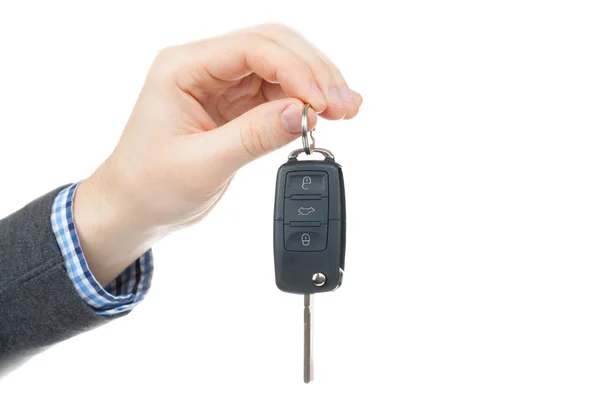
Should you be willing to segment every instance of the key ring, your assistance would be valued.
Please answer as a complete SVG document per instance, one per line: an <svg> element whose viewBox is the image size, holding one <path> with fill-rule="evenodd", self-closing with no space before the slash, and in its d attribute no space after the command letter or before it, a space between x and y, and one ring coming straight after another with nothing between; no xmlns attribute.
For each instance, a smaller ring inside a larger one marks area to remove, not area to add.
<svg viewBox="0 0 600 400"><path fill-rule="evenodd" d="M298 155L303 152L308 155L310 155L313 153L318 153L322 155L327 159L333 161L334 157L330 150L315 147L315 140L313 134L315 128L309 131L308 130L308 111L310 107L309 103L305 105L302 112L302 138L303 148L292 151L288 157L289 160L297 159ZM309 144L309 140L308 138L309 134L313 144Z"/></svg>
<svg viewBox="0 0 600 400"><path fill-rule="evenodd" d="M306 155L310 155L313 149L315 149L315 140L313 136L313 131L316 129L314 128L308 132L308 111L310 107L310 104L305 104L302 113L302 137L303 149ZM309 134L313 144L309 145L308 136Z"/></svg>
<svg viewBox="0 0 600 400"><path fill-rule="evenodd" d="M334 161L335 159L334 155L328 150L320 148L314 148L312 149L311 150L311 154L314 153L318 153L324 156L325 159L329 160ZM297 159L300 154L300 153L304 152L304 149L298 149L293 151L288 155L288 159L291 160Z"/></svg>

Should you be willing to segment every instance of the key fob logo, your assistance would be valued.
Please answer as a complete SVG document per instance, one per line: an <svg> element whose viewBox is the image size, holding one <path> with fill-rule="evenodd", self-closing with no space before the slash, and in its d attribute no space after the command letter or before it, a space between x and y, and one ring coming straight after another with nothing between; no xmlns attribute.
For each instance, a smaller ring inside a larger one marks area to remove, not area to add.
<svg viewBox="0 0 600 400"><path fill-rule="evenodd" d="M307 233L303 233L301 237L301 242L304 247L305 245L305 247L310 245L311 236Z"/></svg>
<svg viewBox="0 0 600 400"><path fill-rule="evenodd" d="M303 178L302 189L304 190L308 190L310 185L311 185L312 181L310 177L311 176L306 176Z"/></svg>

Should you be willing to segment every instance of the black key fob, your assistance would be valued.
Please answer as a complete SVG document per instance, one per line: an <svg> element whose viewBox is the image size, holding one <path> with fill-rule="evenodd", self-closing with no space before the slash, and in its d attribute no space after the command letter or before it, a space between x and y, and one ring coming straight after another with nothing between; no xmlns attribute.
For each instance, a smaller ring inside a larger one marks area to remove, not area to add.
<svg viewBox="0 0 600 400"><path fill-rule="evenodd" d="M276 284L281 291L304 295L304 354L303 363L304 383L313 381L313 349L312 307L313 294L335 290L341 285L344 272L346 231L346 211L344 182L341 166L335 162L333 154L328 150L315 147L312 131L308 132L308 111L310 107L307 103L302 111L302 136L303 148L292 152L288 157L288 161L279 168L277 175L274 214L274 255ZM297 156L303 152L307 154L318 153L324 156L324 160L299 161ZM309 133L313 145L309 145Z"/></svg>
<svg viewBox="0 0 600 400"><path fill-rule="evenodd" d="M310 294L331 291L341 286L344 269L346 217L344 184L341 166L335 162L330 152L323 149L312 149L326 156L322 161L316 160L298 161L297 156L301 151L293 152L286 163L279 168L277 176L274 217L274 255L276 284L281 291L302 294Z"/></svg>

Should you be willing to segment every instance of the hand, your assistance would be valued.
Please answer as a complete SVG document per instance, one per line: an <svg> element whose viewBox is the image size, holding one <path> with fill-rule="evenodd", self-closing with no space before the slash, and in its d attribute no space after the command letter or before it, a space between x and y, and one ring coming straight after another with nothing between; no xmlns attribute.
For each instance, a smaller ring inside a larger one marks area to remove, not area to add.
<svg viewBox="0 0 600 400"><path fill-rule="evenodd" d="M74 216L82 247L93 274L102 285L107 284L164 235L201 220L218 202L238 169L260 156L277 149L298 138L300 134L303 103L312 105L308 120L310 129L316 124L317 114L328 119L354 118L363 100L357 92L350 90L338 68L324 55L295 31L277 24L268 24L231 33L220 37L168 48L160 52L150 70L137 102L116 149L92 176L82 182L75 195Z"/></svg>

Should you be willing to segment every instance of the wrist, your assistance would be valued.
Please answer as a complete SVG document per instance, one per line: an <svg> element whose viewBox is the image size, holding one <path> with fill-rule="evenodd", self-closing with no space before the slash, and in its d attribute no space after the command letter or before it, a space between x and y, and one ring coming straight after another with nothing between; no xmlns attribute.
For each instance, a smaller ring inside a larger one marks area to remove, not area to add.
<svg viewBox="0 0 600 400"><path fill-rule="evenodd" d="M156 233L144 224L144 219L136 213L134 202L127 198L126 192L121 189L120 184L111 174L105 163L88 178L81 182L75 193L73 205L73 215L75 226L82 250L90 270L100 285L105 286L123 272L125 268L146 252L156 240Z"/></svg>

